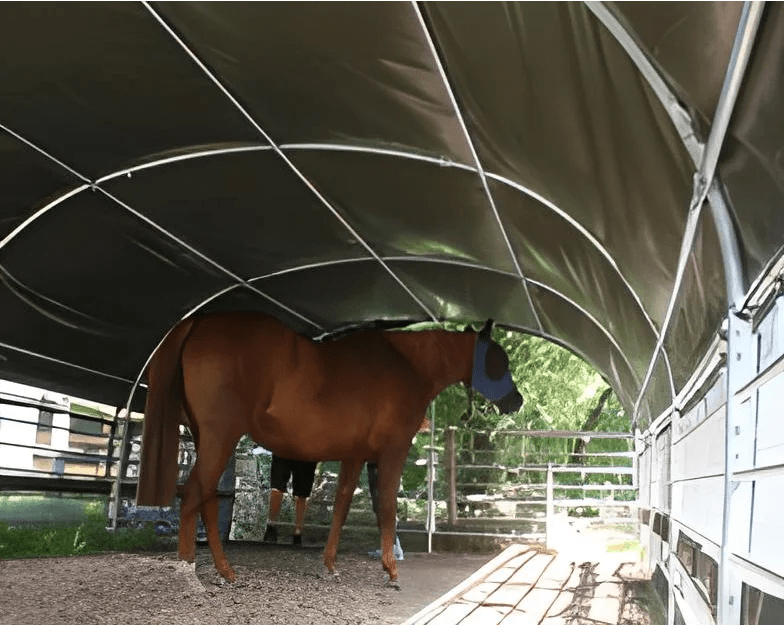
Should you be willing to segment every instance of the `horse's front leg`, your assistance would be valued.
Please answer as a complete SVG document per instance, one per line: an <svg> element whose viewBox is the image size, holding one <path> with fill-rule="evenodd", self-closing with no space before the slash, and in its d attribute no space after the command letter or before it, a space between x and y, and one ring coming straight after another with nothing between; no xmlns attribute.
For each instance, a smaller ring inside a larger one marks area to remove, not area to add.
<svg viewBox="0 0 784 627"><path fill-rule="evenodd" d="M341 464L338 485L335 498L333 517L332 523L324 553L324 563L328 571L333 574L335 573L335 564L341 529L346 519L347 515L364 461L360 460L343 460Z"/></svg>
<svg viewBox="0 0 784 627"><path fill-rule="evenodd" d="M378 514L380 521L382 556L382 565L389 578L388 585L399 589L398 572L394 552L394 547L396 536L397 502L397 492L403 467L407 456L407 450L402 452L390 453L378 461L378 486L379 496Z"/></svg>

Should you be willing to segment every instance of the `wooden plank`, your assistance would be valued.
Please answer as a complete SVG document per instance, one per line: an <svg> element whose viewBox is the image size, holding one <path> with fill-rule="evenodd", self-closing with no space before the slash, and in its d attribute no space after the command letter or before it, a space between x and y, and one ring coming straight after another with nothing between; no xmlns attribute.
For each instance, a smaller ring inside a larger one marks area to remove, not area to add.
<svg viewBox="0 0 784 627"><path fill-rule="evenodd" d="M546 614L546 618L558 618L563 624L563 621L568 614L568 611L574 602L574 593L568 590L560 591L554 602L548 610Z"/></svg>
<svg viewBox="0 0 784 627"><path fill-rule="evenodd" d="M430 625L456 625L470 613L479 606L475 603L465 603L458 601L447 606L444 611L429 622Z"/></svg>
<svg viewBox="0 0 784 627"><path fill-rule="evenodd" d="M529 549L523 553L514 557L507 562L506 565L514 568L518 568L537 554L536 551Z"/></svg>
<svg viewBox="0 0 784 627"><path fill-rule="evenodd" d="M498 583L484 581L476 585L462 595L460 600L473 603L483 603L487 598L487 597L498 589L499 585Z"/></svg>
<svg viewBox="0 0 784 627"><path fill-rule="evenodd" d="M596 570L597 574L597 581L602 582L614 582L618 583L623 580L618 576L614 572L619 569L620 565L617 561L605 560L599 562Z"/></svg>
<svg viewBox="0 0 784 627"><path fill-rule="evenodd" d="M585 585L583 581L584 575L587 571L592 573L597 563L585 562L580 564L576 564L573 572L566 584L567 588L576 590L579 586ZM592 577L585 575L590 579L592 580Z"/></svg>
<svg viewBox="0 0 784 627"><path fill-rule="evenodd" d="M496 583L502 583L506 581L517 571L517 567L512 567L507 565L497 570L489 575L486 580L487 582Z"/></svg>
<svg viewBox="0 0 784 627"><path fill-rule="evenodd" d="M560 591L535 588L533 588L522 600L515 609L524 611L534 618L537 623L543 619L551 606L560 593Z"/></svg>
<svg viewBox="0 0 784 627"><path fill-rule="evenodd" d="M433 608L444 606L457 599L477 583L483 581L491 573L498 568L503 566L518 555L526 553L530 550L526 545L518 544L513 544L465 580L439 598L403 623L404 624L420 624L420 619L431 612Z"/></svg>
<svg viewBox="0 0 784 627"><path fill-rule="evenodd" d="M532 615L526 611L522 610L513 610L500 622L497 624L502 625L536 625L540 623L538 617Z"/></svg>
<svg viewBox="0 0 784 627"><path fill-rule="evenodd" d="M618 624L620 617L623 589L621 584L613 583L601 583L595 589L588 614L588 618L594 621L598 621L610 624Z"/></svg>
<svg viewBox="0 0 784 627"><path fill-rule="evenodd" d="M479 626L490 625L496 625L505 618L506 615L512 608L502 608L484 605L477 608L459 623L461 625L475 625Z"/></svg>
<svg viewBox="0 0 784 627"><path fill-rule="evenodd" d="M443 612L449 606L441 606L433 608L428 612L420 616L417 624L422 625L430 624L435 618Z"/></svg>
<svg viewBox="0 0 784 627"><path fill-rule="evenodd" d="M571 595L571 601L567 609L560 609L561 615L556 618L562 625L565 621L571 624L578 624L585 623L593 594L593 576L589 573L593 571L594 564L587 562L582 564L576 564L571 576L565 584L562 594ZM559 599L559 607L564 599Z"/></svg>
<svg viewBox="0 0 784 627"><path fill-rule="evenodd" d="M526 563L513 575L508 579L508 583L521 584L534 584L539 578L544 570L552 560L554 556L542 553L539 553Z"/></svg>
<svg viewBox="0 0 784 627"><path fill-rule="evenodd" d="M510 606L510 609L518 605L531 588L531 584L513 584L507 583L487 597L485 604L491 605Z"/></svg>
<svg viewBox="0 0 784 627"><path fill-rule="evenodd" d="M556 589L561 589L568 581L576 567L575 564L566 557L559 554L545 569L537 583L537 587Z"/></svg>

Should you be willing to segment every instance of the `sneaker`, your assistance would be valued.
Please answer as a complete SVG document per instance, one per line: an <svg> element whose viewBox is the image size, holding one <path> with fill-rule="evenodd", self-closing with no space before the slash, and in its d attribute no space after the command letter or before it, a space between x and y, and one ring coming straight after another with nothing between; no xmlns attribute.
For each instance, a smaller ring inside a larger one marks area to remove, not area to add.
<svg viewBox="0 0 784 627"><path fill-rule="evenodd" d="M396 541L394 547L394 556L396 561L405 561L404 553L400 544L399 538L396 537ZM368 557L381 558L382 552L381 548L379 548L374 551L368 551Z"/></svg>
<svg viewBox="0 0 784 627"><path fill-rule="evenodd" d="M396 542L394 548L394 556L396 561L404 561L404 553L400 544L399 538L396 538Z"/></svg>
<svg viewBox="0 0 784 627"><path fill-rule="evenodd" d="M268 524L264 535L263 542L268 543L277 543L277 527L274 525Z"/></svg>
<svg viewBox="0 0 784 627"><path fill-rule="evenodd" d="M292 537L292 545L297 547L301 547L302 545L302 535L300 534L294 534Z"/></svg>

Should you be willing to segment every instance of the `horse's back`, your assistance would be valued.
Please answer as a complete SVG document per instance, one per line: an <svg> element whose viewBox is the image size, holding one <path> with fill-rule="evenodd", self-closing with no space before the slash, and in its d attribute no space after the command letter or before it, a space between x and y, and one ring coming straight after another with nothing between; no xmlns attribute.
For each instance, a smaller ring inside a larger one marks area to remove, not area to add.
<svg viewBox="0 0 784 627"><path fill-rule="evenodd" d="M406 432L416 427L423 411L415 401L419 394L419 381L412 366L379 331L359 331L334 340L317 343L296 333L275 319L261 313L209 314L198 319L183 350L183 377L190 406L199 421L212 420L216 429L236 428L242 433L250 432L256 441L284 456L315 460L338 459L352 447L366 447L366 454L402 429ZM414 426L400 424L401 416L409 413Z"/></svg>
<svg viewBox="0 0 784 627"><path fill-rule="evenodd" d="M198 368L211 381L232 380L236 382L240 379L250 377L256 387L267 378L282 386L286 380L296 381L303 393L312 388L314 394L356 394L359 390L393 385L396 380L408 386L413 385L414 371L407 359L387 340L383 331L358 331L334 340L316 343L292 330L274 318L261 313L233 312L207 315L196 320L182 355L184 369L194 370Z"/></svg>

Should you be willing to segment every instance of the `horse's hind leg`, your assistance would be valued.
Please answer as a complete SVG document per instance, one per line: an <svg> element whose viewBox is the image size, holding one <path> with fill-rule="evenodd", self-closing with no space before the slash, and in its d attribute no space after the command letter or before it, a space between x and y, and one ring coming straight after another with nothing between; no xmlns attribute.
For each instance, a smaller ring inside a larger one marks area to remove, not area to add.
<svg viewBox="0 0 784 627"><path fill-rule="evenodd" d="M341 529L345 522L362 467L364 463L362 460L343 460L341 464L338 486L336 493L332 523L324 554L324 564L330 573L335 573L335 564Z"/></svg>
<svg viewBox="0 0 784 627"><path fill-rule="evenodd" d="M189 478L185 484L181 498L180 523L178 538L178 553L179 559L189 562L195 562L196 544L196 533L197 517L200 510L201 498L199 487L195 479ZM193 471L197 467L194 465L191 473L191 477L195 477Z"/></svg>
<svg viewBox="0 0 784 627"><path fill-rule="evenodd" d="M235 441L202 433L201 442L210 442L218 448L206 451L206 446L197 449L197 459L185 487L181 510L181 526L179 544L179 558L189 561L195 559L196 512L201 512L207 533L208 541L216 569L227 580L231 582L235 581L235 574L228 562L221 544L218 521L218 507L217 484L234 447Z"/></svg>

